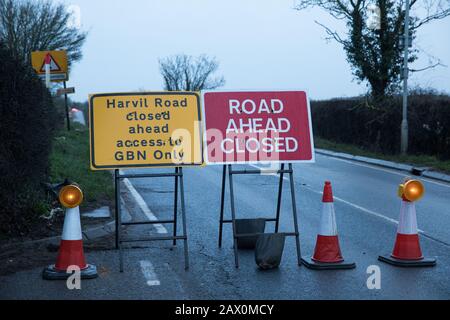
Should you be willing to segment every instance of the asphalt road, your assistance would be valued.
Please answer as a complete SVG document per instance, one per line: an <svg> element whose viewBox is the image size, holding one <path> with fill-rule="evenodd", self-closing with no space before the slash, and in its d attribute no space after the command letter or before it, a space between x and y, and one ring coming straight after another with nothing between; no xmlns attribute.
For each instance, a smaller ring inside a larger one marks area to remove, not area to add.
<svg viewBox="0 0 450 320"><path fill-rule="evenodd" d="M0 298L75 299L318 299L450 299L450 185L422 178L426 189L425 197L416 205L422 248L425 256L436 257L438 265L432 268L399 268L377 261L378 255L392 252L400 206L400 201L396 194L398 184L406 177L404 173L325 156L317 155L316 164L294 164L295 183L302 255L307 256L313 251L321 212L321 193L325 179L332 182L340 244L345 259L355 261L358 267L352 270L315 271L297 265L294 238L287 238L281 265L277 270L261 271L256 268L253 252L240 250L240 269L235 268L233 255L231 225L225 225L223 247L219 250L217 243L222 168L218 166L184 169L186 207L188 219L190 270L184 271L182 240L175 248L168 242L137 243L129 246L125 253L125 273L118 271L118 253L114 250L90 252L87 256L89 262L98 265L100 278L83 281L81 290L68 290L64 281L54 282L40 279L41 268L21 272L0 278ZM275 216L278 177L263 175L235 176L236 209L238 217L247 218ZM148 219L149 212L159 219L171 218L173 205L173 178L150 179L130 179L132 186L148 205L149 211L146 215L126 184L121 188L128 219ZM280 231L293 231L288 181L285 180ZM173 232L168 225L128 227L124 236L132 237ZM381 268L381 289L368 290L366 283L368 276L366 268L375 264ZM229 197L227 193L226 216L230 215ZM273 231L273 224L269 222L265 232ZM145 170L131 170L139 173Z"/></svg>

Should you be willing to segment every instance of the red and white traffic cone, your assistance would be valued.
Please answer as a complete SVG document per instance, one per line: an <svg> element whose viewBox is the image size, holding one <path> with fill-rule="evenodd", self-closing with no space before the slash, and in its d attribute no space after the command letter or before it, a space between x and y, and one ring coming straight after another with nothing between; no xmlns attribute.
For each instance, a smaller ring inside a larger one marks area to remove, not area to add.
<svg viewBox="0 0 450 320"><path fill-rule="evenodd" d="M68 273L69 267L73 268L74 266L79 268L82 279L90 279L98 277L96 266L87 264L84 256L82 235L81 228L79 206L66 209L62 235L56 264L48 266L43 272L43 278L50 280L67 279L71 274L70 270Z"/></svg>
<svg viewBox="0 0 450 320"><path fill-rule="evenodd" d="M326 180L324 188L322 201L323 205L320 227L313 256L309 259L302 258L302 263L307 267L313 269L348 269L353 268L356 266L354 262L344 262L341 252L339 242L336 223L331 182L327 181Z"/></svg>
<svg viewBox="0 0 450 320"><path fill-rule="evenodd" d="M425 258L423 257L420 245L418 232L415 205L414 201L409 201L403 196L402 198L399 221L395 243L393 251L390 255L379 256L379 260L393 265L409 267L426 266L433 266L436 264L436 260L431 258Z"/></svg>

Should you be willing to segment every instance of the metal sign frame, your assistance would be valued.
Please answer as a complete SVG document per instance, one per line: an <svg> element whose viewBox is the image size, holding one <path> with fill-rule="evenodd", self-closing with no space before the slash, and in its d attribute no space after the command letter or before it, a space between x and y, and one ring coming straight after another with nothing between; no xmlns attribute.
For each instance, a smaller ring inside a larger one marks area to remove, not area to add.
<svg viewBox="0 0 450 320"><path fill-rule="evenodd" d="M233 175L240 175L268 173L274 173L279 174L280 178L279 181L277 205L275 218L265 218L266 221L275 222L275 233L278 233L279 227L279 221L281 210L281 201L282 195L284 174L289 174L290 189L291 193L292 209L294 228L294 232L284 232L284 236L294 236L296 243L297 262L300 267L301 263L301 258L299 233L297 213L292 163L288 163L288 170L285 169L285 164L281 163L280 170L233 170L231 164L223 165L222 182L221 199L219 223L219 240L218 247L222 248L223 224L228 223L232 223L235 263L236 268L239 268L239 263L237 243L237 238L242 237L255 236L263 233L236 234L236 217L235 200L233 184ZM231 220L225 220L224 217L225 195L226 187L227 165L228 166L229 188L230 193L231 215Z"/></svg>
<svg viewBox="0 0 450 320"><path fill-rule="evenodd" d="M123 252L122 243L131 242L154 241L172 240L175 247L176 245L176 240L184 240L184 247L185 269L189 269L189 259L187 237L187 228L185 206L184 191L183 174L182 167L175 167L175 173L156 173L152 174L148 173L144 174L120 174L119 169L115 169L114 173L115 187L115 245L119 252L119 264L120 272L123 272ZM162 178L165 177L175 177L174 186L174 214L172 220L142 221L138 221L122 222L121 216L120 193L120 180L127 178ZM167 236L151 237L143 239L122 239L122 226L133 225L147 225L150 224L173 224L173 236ZM178 206L179 202L178 197L178 190L180 194L180 199L182 223L182 235L177 235L177 226Z"/></svg>

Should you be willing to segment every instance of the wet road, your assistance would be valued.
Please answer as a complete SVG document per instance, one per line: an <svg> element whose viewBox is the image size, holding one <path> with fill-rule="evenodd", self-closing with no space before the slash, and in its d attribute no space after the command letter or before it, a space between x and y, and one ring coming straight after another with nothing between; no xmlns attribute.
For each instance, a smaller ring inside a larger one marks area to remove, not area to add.
<svg viewBox="0 0 450 320"><path fill-rule="evenodd" d="M333 186L337 223L341 248L345 259L355 261L358 266L354 270L313 271L297 264L294 238L287 238L281 265L277 270L259 271L255 264L253 251L239 251L240 269L234 268L231 225L225 225L222 249L217 247L222 166L184 169L186 208L188 220L188 238L190 261L190 270L184 271L183 248L182 241L173 249L170 241L132 244L125 251L125 273L118 273L118 253L114 250L91 252L87 255L89 262L97 265L100 271L99 279L82 282L82 290L68 290L63 282L47 282L40 279L41 269L31 270L0 278L0 298L155 299L424 299L450 299L450 293L450 185L422 178L426 189L425 197L416 205L422 250L426 256L437 257L437 266L433 268L398 268L378 262L377 255L389 253L393 247L401 200L396 195L398 185L403 179L406 173L370 166L317 154L316 164L294 164L294 174L302 254L307 257L313 251L321 212L321 192L325 180L330 180ZM131 187L125 183L122 188L125 216L134 219L149 219L149 213L160 220L172 218L174 178L153 178L149 179L130 179ZM278 180L276 176L264 175L248 175L234 177L237 215L241 218L271 217L275 215ZM293 231L289 185L286 179L284 186L280 231ZM170 225L126 227L125 236L131 237L172 233ZM368 276L366 268L375 264L381 268L381 290L369 290L366 285ZM136 200L136 192L146 202L149 211L145 212ZM226 200L226 217L231 216L228 193ZM273 223L267 222L266 232L273 231ZM151 172L167 171L152 168ZM129 170L134 173L146 170Z"/></svg>

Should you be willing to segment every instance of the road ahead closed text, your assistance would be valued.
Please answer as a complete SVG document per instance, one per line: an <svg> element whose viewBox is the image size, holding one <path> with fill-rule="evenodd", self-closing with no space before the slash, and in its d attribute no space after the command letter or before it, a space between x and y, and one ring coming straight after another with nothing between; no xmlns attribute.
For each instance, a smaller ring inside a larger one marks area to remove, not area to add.
<svg viewBox="0 0 450 320"><path fill-rule="evenodd" d="M114 94L97 94L90 97L91 168L96 169L106 169L126 167L136 167L198 165L202 165L202 147L200 131L200 107L199 98L196 93L172 93Z"/></svg>
<svg viewBox="0 0 450 320"><path fill-rule="evenodd" d="M314 161L309 107L306 93L302 91L276 91L271 92L204 92L203 97L205 116L205 133L207 148L207 162L219 164L226 163L279 162L296 162L301 161L310 162Z"/></svg>

